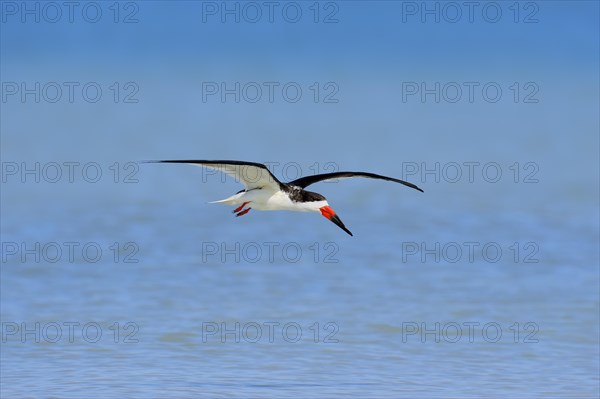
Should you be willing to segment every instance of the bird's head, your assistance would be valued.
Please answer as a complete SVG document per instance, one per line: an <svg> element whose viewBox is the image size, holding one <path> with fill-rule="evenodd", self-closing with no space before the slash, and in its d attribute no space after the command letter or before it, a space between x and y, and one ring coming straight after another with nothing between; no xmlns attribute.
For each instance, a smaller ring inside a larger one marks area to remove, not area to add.
<svg viewBox="0 0 600 399"><path fill-rule="evenodd" d="M319 211L326 218L334 223L348 234L351 236L353 235L345 226L337 214L329 205L325 197L321 194L304 190L300 188L297 188L293 195L305 205L305 210L315 212Z"/></svg>

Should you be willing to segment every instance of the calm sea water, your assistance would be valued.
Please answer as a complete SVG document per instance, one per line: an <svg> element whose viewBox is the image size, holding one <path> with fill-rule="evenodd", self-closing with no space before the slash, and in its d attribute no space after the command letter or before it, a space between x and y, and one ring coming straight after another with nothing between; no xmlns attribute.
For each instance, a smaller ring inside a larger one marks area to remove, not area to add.
<svg viewBox="0 0 600 399"><path fill-rule="evenodd" d="M3 219L3 246L15 242L20 248L4 247L1 273L2 303L2 396L97 397L151 396L163 393L171 397L317 397L345 395L384 397L485 397L595 397L598 392L598 311L597 224L592 217L567 219L544 207L514 212L492 209L511 201L485 192L461 202L448 197L455 187L426 190L425 194L375 181L322 185L355 237L350 237L318 215L254 212L236 220L228 207L207 204L207 191L232 190L237 186L209 180L201 187L201 170L187 166L142 165L137 184L99 187L83 201L29 200L26 205L5 199L12 212ZM184 188L179 187L180 174L192 178ZM580 209L596 212L582 200ZM173 174L173 180L153 178ZM46 191L59 191L48 184Z"/></svg>
<svg viewBox="0 0 600 399"><path fill-rule="evenodd" d="M537 24L513 23L515 8L505 4L502 23L400 22L403 2L339 2L339 24L321 24L305 18L300 24L201 23L202 2L155 2L138 2L138 24L113 23L115 9L106 5L101 23L2 23L2 83L95 82L105 93L99 102L63 99L55 102L10 96L2 104L0 123L2 156L0 302L0 396L80 398L166 397L173 398L392 397L599 398L599 304L598 37L597 2L521 2L519 19L536 10ZM363 170L408 179L425 189L424 193L383 181L348 180L309 187L325 196L355 237L316 214L254 211L235 219L230 207L207 203L234 194L240 186L194 166L141 164L136 161L167 158L236 159L268 163L282 180L335 170ZM203 82L294 82L304 90L302 101L221 101L219 96L203 101ZM493 83L505 93L498 102L486 101L478 90L474 102L402 98L403 84L471 81ZM334 87L336 103L321 101ZM136 10L121 2L122 18ZM129 94L138 102L120 101Z"/></svg>

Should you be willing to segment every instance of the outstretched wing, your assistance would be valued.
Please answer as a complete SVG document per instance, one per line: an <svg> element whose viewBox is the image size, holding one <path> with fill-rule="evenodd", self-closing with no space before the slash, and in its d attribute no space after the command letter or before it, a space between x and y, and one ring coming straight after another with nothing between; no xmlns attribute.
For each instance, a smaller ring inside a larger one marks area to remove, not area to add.
<svg viewBox="0 0 600 399"><path fill-rule="evenodd" d="M417 186L409 182L389 177L367 172L332 172L334 173L319 174L310 176L306 176L289 182L288 184L297 186L303 188L305 188L310 185L321 181L335 179L346 178L361 177L385 180L399 183L422 192L424 191Z"/></svg>
<svg viewBox="0 0 600 399"><path fill-rule="evenodd" d="M161 160L159 161L150 161L148 162L167 163L176 163L191 164L217 170L233 177L239 182L244 185L246 190L261 188L266 188L274 190L279 190L281 185L280 181L272 174L264 164L249 162L230 160Z"/></svg>

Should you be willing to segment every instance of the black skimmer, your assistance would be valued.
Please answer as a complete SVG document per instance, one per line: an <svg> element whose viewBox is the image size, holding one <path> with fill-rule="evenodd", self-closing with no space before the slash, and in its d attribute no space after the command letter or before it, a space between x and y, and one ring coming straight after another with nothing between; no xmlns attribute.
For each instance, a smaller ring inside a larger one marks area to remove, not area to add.
<svg viewBox="0 0 600 399"><path fill-rule="evenodd" d="M422 192L424 190L413 184L402 180L367 172L336 172L306 176L286 183L280 182L269 170L264 164L231 160L161 160L157 161L147 161L154 163L166 163L191 164L217 170L231 176L244 185L245 189L228 198L210 203L221 203L236 206L233 212L239 217L248 213L251 209L262 210L283 210L309 212L319 212L351 236L353 235L345 226L335 211L331 208L323 195L305 190L308 186L321 181L333 179L360 177L385 180L399 183Z"/></svg>

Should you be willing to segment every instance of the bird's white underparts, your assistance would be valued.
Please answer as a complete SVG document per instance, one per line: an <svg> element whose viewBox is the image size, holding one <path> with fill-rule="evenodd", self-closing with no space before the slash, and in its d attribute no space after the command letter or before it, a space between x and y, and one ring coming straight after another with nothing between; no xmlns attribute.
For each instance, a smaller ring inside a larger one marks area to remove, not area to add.
<svg viewBox="0 0 600 399"><path fill-rule="evenodd" d="M348 234L352 235L332 208L325 197L318 193L305 190L307 186L325 180L359 177L378 179L399 183L422 192L424 191L412 183L390 177L366 172L337 172L307 176L285 183L279 181L264 164L232 160L160 160L156 161L145 161L153 163L173 163L190 164L220 171L234 177L236 181L244 185L244 189L227 198L211 202L236 206L233 212L238 216L246 215L251 209L260 210L281 210L320 213L326 218L334 223Z"/></svg>

